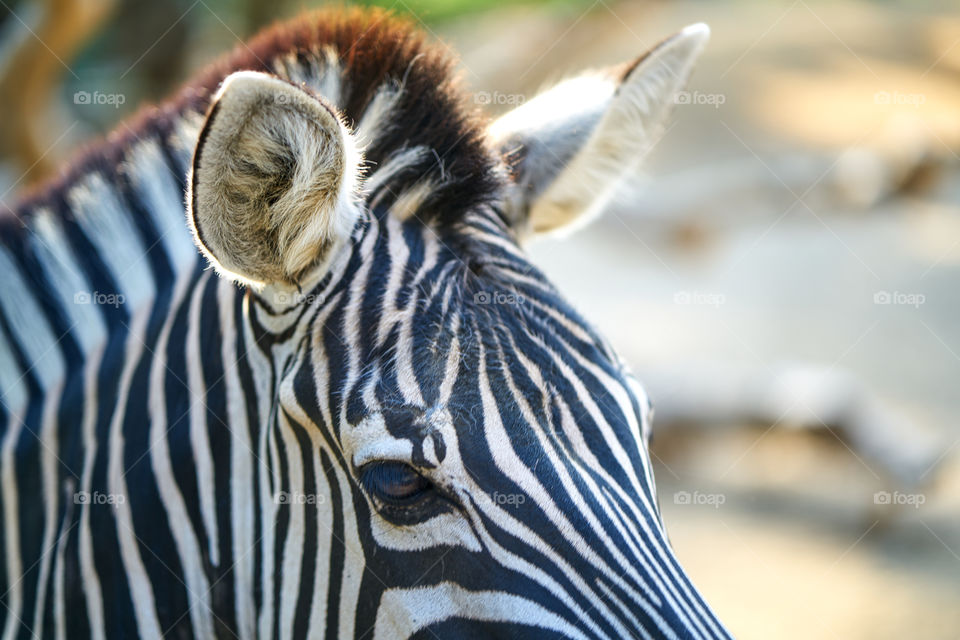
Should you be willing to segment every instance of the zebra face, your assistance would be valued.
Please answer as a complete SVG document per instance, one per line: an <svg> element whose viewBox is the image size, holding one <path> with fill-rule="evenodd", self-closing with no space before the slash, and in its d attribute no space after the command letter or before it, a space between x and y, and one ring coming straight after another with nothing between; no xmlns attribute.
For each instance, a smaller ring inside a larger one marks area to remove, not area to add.
<svg viewBox="0 0 960 640"><path fill-rule="evenodd" d="M331 98L264 73L237 72L224 81L199 136L190 181L189 218L198 246L221 274L248 286L244 310L255 335L268 336L254 383L273 397L261 412L261 496L287 495L264 503L266 575L275 594L275 616L320 634L377 638L426 637L711 638L728 636L679 568L660 521L648 450L649 401L611 349L529 262L519 243L527 236L581 224L602 209L651 144L707 35L704 27L693 27L668 40L632 65L568 80L493 123L483 134L493 195L453 212L433 210L447 200L431 198L447 178L441 160L440 176L396 183L430 155L412 144L362 170L361 148L390 114L375 98L362 118L345 119Z"/></svg>
<svg viewBox="0 0 960 640"><path fill-rule="evenodd" d="M347 349L364 354L357 369L364 372L343 387L346 398L325 397L320 403L342 413L339 441L359 494L355 499L367 573L360 591L372 591L364 616L386 637L406 637L427 628L440 637L528 634L532 637L632 637L654 629L684 628L685 616L702 615L701 602L680 604L677 568L662 533L642 430L647 423L648 402L609 350L573 312L489 219L478 216L470 233L481 256L501 255L496 264L476 267L443 250L441 243L402 225L385 225L393 245L415 237L427 262L404 260L411 273L436 273L410 294L408 305L392 305L397 294L374 295L399 311L382 346L362 347L362 336ZM333 311L316 338L330 351L339 349L334 327L354 324ZM377 286L368 278L363 290ZM330 362L326 352L317 361Z"/></svg>

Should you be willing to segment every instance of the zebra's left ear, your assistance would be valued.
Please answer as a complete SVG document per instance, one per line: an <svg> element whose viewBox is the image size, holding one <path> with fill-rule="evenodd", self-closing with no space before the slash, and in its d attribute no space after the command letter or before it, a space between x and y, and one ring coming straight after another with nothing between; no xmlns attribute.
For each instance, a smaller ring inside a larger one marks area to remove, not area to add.
<svg viewBox="0 0 960 640"><path fill-rule="evenodd" d="M624 178L630 175L659 137L678 93L685 85L694 63L709 37L709 28L703 23L688 27L664 41L636 61L620 67L589 73L566 80L496 120L488 130L489 138L511 166L513 179L506 203L506 212L521 236L583 225L603 210Z"/></svg>
<svg viewBox="0 0 960 640"><path fill-rule="evenodd" d="M220 274L259 289L266 285L297 286L306 273L330 254L336 241L349 237L359 213L354 201L360 156L351 134L333 108L314 95L269 74L241 70L227 77L215 97L199 136L193 159L187 199L188 217L197 245Z"/></svg>

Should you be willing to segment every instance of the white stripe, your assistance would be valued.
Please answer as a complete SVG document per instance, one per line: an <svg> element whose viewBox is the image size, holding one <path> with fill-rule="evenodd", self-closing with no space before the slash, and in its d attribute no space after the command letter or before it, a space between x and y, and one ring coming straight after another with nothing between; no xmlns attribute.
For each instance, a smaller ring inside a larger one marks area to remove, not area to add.
<svg viewBox="0 0 960 640"><path fill-rule="evenodd" d="M662 558L653 557L649 549L649 544L634 530L638 537L631 538L625 530L616 515L621 512L616 504L611 504L604 491L595 482L592 474L600 475L610 486L615 484L613 480L602 468L592 452L580 453L586 445L566 403L558 398L557 402L561 412L561 428L564 434L575 443L575 452L569 458L592 493L601 504L606 505L607 516L621 535L633 555L633 559L624 562L624 571L628 573L649 592L650 588L632 565L636 564L653 581L653 590L660 596L656 598L657 605L661 606L661 600L674 609L680 612L679 594L666 576L661 565L666 561ZM660 622L660 617L648 610L647 603L631 589L626 589L639 606L645 609L650 617ZM585 466L576 461L578 456L586 462Z"/></svg>
<svg viewBox="0 0 960 640"><path fill-rule="evenodd" d="M420 318L415 311L422 298L420 285L426 273L435 266L439 251L438 247L439 243L432 231L422 233L424 245L423 261L411 282L407 306L400 317L401 328L394 349L396 354L395 367L398 386L406 402L415 406L423 406L424 400L415 374L413 362L414 336L414 320ZM393 270L402 272L409 266L405 263L391 265ZM401 233L398 227L397 234Z"/></svg>
<svg viewBox="0 0 960 640"><path fill-rule="evenodd" d="M258 431L259 440L256 444L256 466L254 470L259 484L259 493L256 497L256 508L260 510L261 516L260 546L262 567L261 584L257 586L263 595L263 604L257 620L257 637L268 637L272 636L273 612L273 563L275 524L275 507L271 487L273 483L272 466L275 462L270 459L268 448L269 425L273 414L274 382L271 375L272 365L258 345L250 322L242 322L246 351L246 356L252 376L259 420ZM242 317L249 318L252 313L256 313L256 303L252 302L253 294L248 290L242 293Z"/></svg>
<svg viewBox="0 0 960 640"><path fill-rule="evenodd" d="M394 153L383 163L374 169L363 185L363 191L367 193L374 193L391 180L401 171L410 166L419 164L431 151L429 147L420 145ZM376 208L377 201L369 202L370 208Z"/></svg>
<svg viewBox="0 0 960 640"><path fill-rule="evenodd" d="M203 320L202 313L205 290L212 275L210 271L206 271L195 284L189 301L188 324L184 347L187 372L187 385L189 389L189 431L197 478L197 487L200 503L200 510L208 540L208 552L213 567L219 566L219 542L217 526L214 467L208 433L206 397L207 391L202 369L201 356L206 350L200 339L200 325Z"/></svg>
<svg viewBox="0 0 960 640"><path fill-rule="evenodd" d="M372 250L376 246L378 221L371 221L371 228L359 247L360 267L355 274L351 283L345 305L341 327L341 334L347 361L347 366L343 376L343 389L353 389L360 374L360 361L359 331L361 326L360 317L360 309L373 261ZM339 435L337 426L349 424L346 417L347 403L341 402L341 413L336 423L331 423L331 428Z"/></svg>
<svg viewBox="0 0 960 640"><path fill-rule="evenodd" d="M445 366L445 374L443 380L440 385L438 393L439 397L438 401L441 406L448 406L450 401L454 385L457 379L460 368L460 350L458 334L460 323L460 314L454 314L451 320L449 330L452 336Z"/></svg>
<svg viewBox="0 0 960 640"><path fill-rule="evenodd" d="M389 640L408 637L432 624L453 618L490 622L506 622L535 627L556 632L574 640L586 640L587 636L559 616L533 601L510 593L495 591L470 591L452 582L444 582L434 586L405 589L392 589L384 592L377 613L373 640Z"/></svg>
<svg viewBox="0 0 960 640"><path fill-rule="evenodd" d="M555 503L530 470L517 456L501 419L498 406L484 366L480 365L478 382L483 409L483 430L487 445L499 470L522 488L537 504L545 516L567 535L573 535L573 527L558 509ZM484 494L477 497L477 504L490 518L511 521L511 526L504 526L505 530L516 538L547 556L588 600L596 603L596 608L617 631L620 637L627 637L629 633L594 591L572 567L551 548L550 544L526 526L518 522L493 503L490 497ZM588 554L593 564L598 565L598 559L589 550L589 546L581 537L575 543L584 553ZM484 350L481 344L479 352L480 363L484 362Z"/></svg>
<svg viewBox="0 0 960 640"><path fill-rule="evenodd" d="M246 411L246 400L237 368L237 357L245 357L238 353L238 334L234 316L236 300L239 291L233 283L221 278L218 283L217 298L220 310L222 337L222 356L224 367L227 415L227 422L231 436L231 480L230 484L232 551L234 582L235 615L239 640L252 640L256 630L253 590L255 530L252 457L256 455L249 437L249 417Z"/></svg>
<svg viewBox="0 0 960 640"><path fill-rule="evenodd" d="M280 392L285 407L294 419L305 428L310 439L314 482L312 487L304 487L304 492L316 496L314 504L317 527L316 538L310 541L316 548L314 572L308 629L324 629L326 622L330 573L329 561L333 540L332 524L334 516L331 497L331 488L328 483L319 452L324 449L330 458L335 459L320 434L318 425L314 425L297 400L292 388L293 378L289 376ZM315 341L313 350L307 349L303 358L313 358L315 387L319 393L328 389L326 359L322 354L323 346L321 341ZM314 326L322 328L334 306L328 306L313 319ZM321 404L329 416L329 407L321 400ZM300 362L296 368L304 365Z"/></svg>
<svg viewBox="0 0 960 640"><path fill-rule="evenodd" d="M634 469L607 421L583 385L560 356L549 348L545 347L551 354L558 369L575 387L575 392L599 428L608 446L614 453L631 482L643 513L656 514L657 510L648 497L648 493L641 485ZM662 558L672 558L673 554L660 532L656 535L650 530L645 519L637 512L635 516L646 534L642 548L656 554L661 560L656 567L665 566L673 580L666 580L669 589L677 584L686 596L687 602L677 594L680 605L705 635L700 620L704 619L716 635L724 635L700 602L691 592L685 577L677 571L675 562L663 562ZM592 362L585 358L558 336L554 335L554 339L582 366L595 376L611 391L617 383ZM636 438L640 437L640 427L621 386L615 396ZM653 475L648 462L641 469L647 478ZM638 511L634 500L624 499L633 511ZM618 484L611 482L611 486L622 492ZM652 491L652 484L647 488Z"/></svg>
<svg viewBox="0 0 960 640"><path fill-rule="evenodd" d="M59 337L54 334L32 292L34 288L26 282L17 263L6 248L0 245L0 273L3 279L3 284L0 288L0 308L7 320L13 339L19 344L29 368L29 373L35 377L42 389L48 389L62 383L65 371L63 357L58 347ZM16 366L12 358L0 366Z"/></svg>
<svg viewBox="0 0 960 640"><path fill-rule="evenodd" d="M181 170L186 174L190 172L192 156L198 140L200 131L206 119L205 113L188 111L181 116L167 140L172 156L182 166L174 168ZM184 224L186 224L185 213L184 215Z"/></svg>
<svg viewBox="0 0 960 640"><path fill-rule="evenodd" d="M277 531L276 527L279 507L275 499L276 492L280 490L281 484L279 474L280 468L276 442L276 432L275 428L277 407L273 406L267 414L261 427L258 460L259 464L260 500L262 519L262 543L261 548L262 576L261 580L262 606L259 619L259 638L272 638L275 613L274 609L275 587L274 583L276 571L274 563Z"/></svg>
<svg viewBox="0 0 960 640"><path fill-rule="evenodd" d="M124 209L116 194L100 175L92 174L85 177L67 193L67 199L88 240L96 247L98 255L107 266L119 291L98 293L109 295L121 294L131 316L153 297L154 288L146 254L130 216Z"/></svg>
<svg viewBox="0 0 960 640"><path fill-rule="evenodd" d="M3 640L10 640L16 636L20 623L20 616L22 612L23 598L21 582L22 578L22 559L20 547L19 494L16 482L14 454L17 442L24 427L22 413L11 414L7 424L0 454L0 481L2 489L5 537L5 557L7 592L6 621L3 632Z"/></svg>
<svg viewBox="0 0 960 640"><path fill-rule="evenodd" d="M639 630L643 638L648 639L653 639L650 634L639 620L612 591L608 586L598 579L595 582L606 598L614 603L619 611L630 621L635 629ZM657 622L659 633L662 634L664 629L669 629L664 622L660 618ZM670 630L671 635L676 635Z"/></svg>
<svg viewBox="0 0 960 640"><path fill-rule="evenodd" d="M391 117L401 92L400 88L389 84L383 84L376 92L373 98L364 111L356 130L356 134L362 147L365 147L389 131L391 127L396 126L396 120Z"/></svg>
<svg viewBox="0 0 960 640"><path fill-rule="evenodd" d="M55 537L60 526L57 519L61 495L58 484L58 467L60 460L57 454L59 450L58 427L58 412L62 396L63 384L57 384L54 388L45 390L40 437L41 445L41 467L44 503L44 528L41 549L40 567L35 599L36 605L32 629L37 636L43 637L43 628L47 587L50 577L51 565L54 558L53 552L56 546Z"/></svg>
<svg viewBox="0 0 960 640"><path fill-rule="evenodd" d="M133 376L143 354L145 330L149 319L149 309L144 309L135 315L130 325L124 364L117 387L117 404L112 415L108 443L108 490L116 499L115 510L116 532L119 544L120 555L127 577L138 627L138 636L161 638L161 628L157 617L156 604L152 586L141 558L133 522L132 511L125 479L124 458L125 439L123 429L126 406L131 401L130 390ZM152 295L152 285L146 292L140 295Z"/></svg>
<svg viewBox="0 0 960 640"><path fill-rule="evenodd" d="M102 592L95 564L92 532L90 524L90 501L86 501L80 507L80 529L78 538L79 550L79 563L91 635L94 640L105 640L105 627ZM98 416L98 379L103 350L98 348L90 354L84 368L84 398L82 420L82 430L84 463L79 490L89 494L92 483L92 476L99 446L96 437L96 424Z"/></svg>
<svg viewBox="0 0 960 640"><path fill-rule="evenodd" d="M342 108L341 101L342 83L340 62L337 53L332 46L326 46L321 51L321 63L323 67L322 75L316 82L317 93L324 97L330 103L338 108Z"/></svg>
<svg viewBox="0 0 960 640"><path fill-rule="evenodd" d="M66 502L66 507L59 534L53 575L54 583L54 627L56 640L66 640L66 602L65 579L65 550L74 526L70 524L73 518L74 510L73 498L76 490L76 484L71 477L65 482L63 495Z"/></svg>
<svg viewBox="0 0 960 640"><path fill-rule="evenodd" d="M300 584L300 575L304 551L305 533L305 505L300 498L304 493L304 471L302 463L301 450L295 435L292 431L294 427L286 419L281 408L278 412L276 430L280 436L287 462L287 486L291 500L278 508L287 510L289 514L287 533L284 543L280 573L282 594L279 615L279 631L281 640L289 640L293 638L293 630ZM288 383L281 388L280 406L285 407L290 401L282 396L294 393Z"/></svg>
<svg viewBox="0 0 960 640"><path fill-rule="evenodd" d="M335 472L342 506L341 513L343 520L344 565L341 576L341 586L340 601L336 605L342 613L339 618L338 638L355 638L355 616L350 613L357 611L358 607L361 583L366 567L365 557L355 512L352 508L353 498L352 485L343 468L338 464L334 464L333 468Z"/></svg>
<svg viewBox="0 0 960 640"><path fill-rule="evenodd" d="M55 222L48 209L36 210L32 223L32 232L28 238L47 281L52 289L51 294L67 317L71 330L84 354L92 349L92 342L101 341L103 329L100 316L92 305L77 304L76 294L85 289L79 267L68 247L59 224ZM46 551L52 547L57 527L55 520L61 494L57 483L59 459L57 453L59 449L57 413L62 397L63 383L57 383L54 388L45 391L41 438L43 448L41 461L45 499L45 523L42 547L46 552L42 558L36 598L37 602L33 628L38 635L42 635L47 586L50 574L51 556ZM64 363L60 361L61 372L56 377L65 375ZM62 540L57 556L62 558L62 545L66 542Z"/></svg>
<svg viewBox="0 0 960 640"><path fill-rule="evenodd" d="M400 311L396 304L398 294L409 259L409 248L404 239L400 221L389 215L386 220L387 245L390 258L391 266L380 307L377 342L380 346L385 342L391 330L400 319Z"/></svg>
<svg viewBox="0 0 960 640"><path fill-rule="evenodd" d="M170 309L157 341L150 371L148 400L150 417L149 450L151 465L156 480L159 499L164 508L183 571L190 607L189 611L191 624L196 636L202 638L213 637L214 627L209 597L210 585L203 568L204 564L199 542L191 526L191 522L184 498L177 483L167 440L173 420L180 420L183 416L167 414L166 401L167 355L171 331L192 280L184 278L178 282L173 292ZM203 284L197 284L195 289L200 290Z"/></svg>
<svg viewBox="0 0 960 640"><path fill-rule="evenodd" d="M46 208L37 211L32 223L32 233L30 241L46 280L52 288L51 294L66 316L72 334L84 356L103 345L106 339L107 331L102 316L90 295L91 287L76 256L68 242L60 221Z"/></svg>
<svg viewBox="0 0 960 640"><path fill-rule="evenodd" d="M412 217L419 219L416 215L424 201L437 190L437 183L430 179L423 179L399 193L390 208L390 215L402 221L406 220Z"/></svg>
<svg viewBox="0 0 960 640"><path fill-rule="evenodd" d="M23 373L15 363L14 349L5 332L0 331L0 401L5 409L11 424L14 415L25 412L28 398L28 392Z"/></svg>
<svg viewBox="0 0 960 640"><path fill-rule="evenodd" d="M625 557L603 528L592 508L585 500L548 437L539 426L526 400L517 388L508 367L504 372L510 390L519 406L530 430L534 433L560 479L566 493L575 503L575 510L587 520L595 537L601 542L615 560L617 569L613 569L593 553L585 553L590 547L589 543L574 532L575 528L559 513L561 520L556 524L573 548L577 550L585 560L591 563L612 582L618 584L660 627L666 627L665 623L651 606L660 607L662 602L656 590L652 589L631 565L636 560ZM589 471L576 463L576 455L568 455L567 459L594 493L596 501L603 501ZM511 346L539 389L546 388L538 370L511 341ZM630 575L644 590L645 598L622 579L621 572ZM555 516L548 513L548 519L555 520ZM549 506L556 508L552 501ZM517 459L516 464L523 464Z"/></svg>
<svg viewBox="0 0 960 640"><path fill-rule="evenodd" d="M45 448L41 455L41 473L44 496L43 550L51 546L56 527L55 518L58 502L56 487L56 456L49 451L50 444L56 447L56 411L65 373L65 366L61 352L58 347L59 339L54 335L29 287L22 277L19 266L4 246L0 248L0 271L5 282L0 289L0 305L13 337L19 345L29 369L18 376L13 355L0 366L5 370L4 387L17 387L28 374L37 378L43 403L41 433L24 435L24 430L30 431L23 422L24 413L11 414L13 424L8 424L2 447L2 489L5 523L7 572L9 596L8 613L3 638L13 638L20 623L23 601L22 568L24 559L20 548L19 489L17 484L15 451L21 436L41 438L40 446ZM49 572L50 557L46 553L41 559L39 586L45 587ZM28 500L28 509L33 511L36 503ZM42 437L52 438L52 444L44 443ZM24 411L27 404L18 402Z"/></svg>
<svg viewBox="0 0 960 640"><path fill-rule="evenodd" d="M608 638L564 588L540 568L501 546L486 529L478 511L481 511L501 529L542 552L575 583L584 584L545 543L537 538L526 526L519 522L494 503L492 497L482 488L477 485L466 470L460 453L461 447L456 429L450 416L441 414L435 426L440 432L446 445L447 455L444 463L448 477L457 479L452 488L457 491L473 529L479 537L490 558L504 567L538 583L566 606L578 620L599 638ZM481 384L481 390L484 400L488 401L489 390ZM484 358L480 346L480 362ZM482 366L479 373L484 376Z"/></svg>
<svg viewBox="0 0 960 640"><path fill-rule="evenodd" d="M140 200L151 216L160 239L171 262L176 277L187 271L192 271L198 260L198 253L186 223L182 190L176 182L172 173L173 169L168 165L157 142L151 140L139 143L129 152L127 161L123 165L123 170L130 176L132 185Z"/></svg>
<svg viewBox="0 0 960 640"><path fill-rule="evenodd" d="M624 501L633 510L636 521L643 530L643 535L637 534L638 547L646 557L648 562L645 567L649 575L656 580L657 576L663 581L658 584L661 594L673 604L682 607L687 607L673 583L680 582L682 588L687 591L670 563L663 560L670 557L668 547L662 540L662 532L651 529L644 515L657 513L635 475L632 465L627 464L627 477L631 479L635 496L628 496L620 484L613 479L583 440L580 426L576 424L568 409L562 415L562 428L566 436L574 445L574 449L584 460L585 464L615 489ZM598 427L608 447L621 457L627 457L606 420L583 385L560 355L544 345L544 349L552 357L554 368L575 388L574 392ZM569 352L573 350L555 334L553 338ZM673 575L673 581L666 576L664 566ZM642 503L636 506L636 499Z"/></svg>
<svg viewBox="0 0 960 640"><path fill-rule="evenodd" d="M313 592L307 629L325 629L326 620L329 603L330 564L331 552L334 543L332 526L334 515L331 497L331 488L327 480L319 453L321 447L327 448L317 435L311 432L315 484L313 490L317 496L323 496L327 499L316 501L317 536L313 543L316 547L315 566ZM328 457L332 457L331 452L327 450Z"/></svg>
<svg viewBox="0 0 960 640"><path fill-rule="evenodd" d="M335 541L344 548L343 566L340 578L340 599L338 603L318 602L319 598L326 598L329 583L333 576L316 577L312 612L310 618L311 628L324 628L327 607L334 606L341 612L336 637L345 638L355 637L355 616L350 613L357 610L362 579L365 571L366 562L356 515L351 507L354 499L351 482L343 468L338 464L336 455L321 444L331 461L341 505L340 515L343 520L343 538ZM331 537L331 541L328 545L318 544L317 573L329 571L330 547L333 535L332 522L333 487L327 485L325 478L320 478L324 471L317 455L315 459L318 486L323 486L326 490L324 494L332 506L328 509L318 509L318 526L327 529ZM320 363L315 372L317 384L317 399L323 416L330 428L336 429L328 404L329 388L323 382L329 373ZM355 281L350 293L348 306L354 313L358 312L358 291ZM323 346L319 341L313 345L315 362L326 363L326 359L317 355L323 353ZM292 397L292 388L288 388L285 397L284 408L294 409L297 405ZM346 347L351 361L348 370L356 371L356 351ZM376 235L372 232L361 247L361 251L371 249ZM337 299L329 301L328 311L340 307ZM316 326L323 326L326 315L318 317ZM345 318L345 323L348 327L352 322ZM313 451L318 452L321 447L315 446ZM355 334L347 339L356 340ZM353 385L344 385L345 390ZM307 419L301 413L300 418ZM355 372L351 377L358 377Z"/></svg>

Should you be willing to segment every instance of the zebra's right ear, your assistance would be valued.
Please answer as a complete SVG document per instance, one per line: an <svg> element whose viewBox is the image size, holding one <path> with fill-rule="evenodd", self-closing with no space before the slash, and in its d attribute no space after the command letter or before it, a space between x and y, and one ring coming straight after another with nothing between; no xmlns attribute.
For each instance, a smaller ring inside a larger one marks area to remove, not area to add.
<svg viewBox="0 0 960 640"><path fill-rule="evenodd" d="M506 214L520 236L582 225L603 210L624 179L630 175L658 139L678 93L684 86L696 59L709 37L709 28L702 23L688 27L661 43L635 61L618 67L585 74L562 82L502 116L489 127L488 136L510 166L513 179L505 202Z"/></svg>
<svg viewBox="0 0 960 640"><path fill-rule="evenodd" d="M328 255L337 241L349 237L359 213L353 202L360 160L352 135L333 109L313 95L271 75L243 70L227 77L212 103L195 148L187 198L188 218L197 245L218 272L237 281L259 289L268 284L297 285L306 272Z"/></svg>

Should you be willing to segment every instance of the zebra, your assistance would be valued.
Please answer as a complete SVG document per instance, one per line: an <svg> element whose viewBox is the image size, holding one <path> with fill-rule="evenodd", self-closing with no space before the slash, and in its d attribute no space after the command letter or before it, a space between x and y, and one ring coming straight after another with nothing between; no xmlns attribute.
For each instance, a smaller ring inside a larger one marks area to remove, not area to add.
<svg viewBox="0 0 960 640"><path fill-rule="evenodd" d="M0 385L4 426L0 440L0 618L3 638L462 638L473 637L654 638L729 638L728 632L686 576L670 546L659 511L648 445L652 403L623 361L529 261L521 246L529 237L577 228L598 213L655 140L709 33L706 25L689 26L632 62L571 77L490 123L468 99L449 53L403 19L378 10L322 10L268 29L211 66L169 101L142 111L105 141L88 149L53 182L25 195L0 221Z"/></svg>

